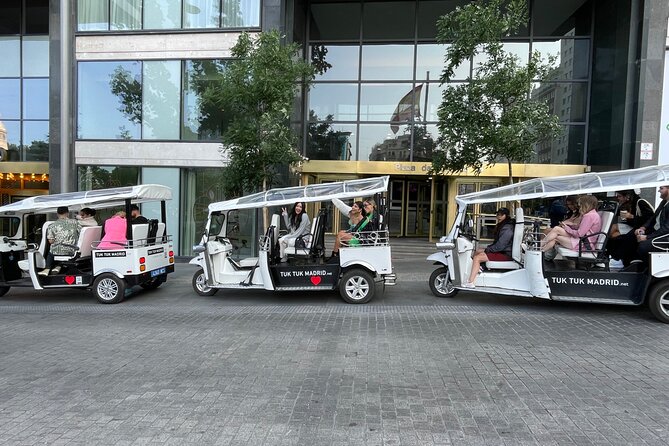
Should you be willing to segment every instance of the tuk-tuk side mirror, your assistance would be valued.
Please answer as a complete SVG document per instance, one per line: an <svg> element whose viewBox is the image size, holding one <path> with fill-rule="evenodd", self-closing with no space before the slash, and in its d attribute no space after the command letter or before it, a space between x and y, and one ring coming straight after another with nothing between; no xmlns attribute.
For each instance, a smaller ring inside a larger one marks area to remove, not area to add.
<svg viewBox="0 0 669 446"><path fill-rule="evenodd" d="M203 245L199 244L197 245L193 245L192 249L195 254L199 254L205 251L206 247Z"/></svg>

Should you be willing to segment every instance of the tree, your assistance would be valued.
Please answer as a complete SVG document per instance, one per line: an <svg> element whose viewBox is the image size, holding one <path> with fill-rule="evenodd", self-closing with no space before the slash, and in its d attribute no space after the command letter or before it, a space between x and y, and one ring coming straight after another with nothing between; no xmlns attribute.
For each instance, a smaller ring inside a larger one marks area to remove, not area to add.
<svg viewBox="0 0 669 446"><path fill-rule="evenodd" d="M508 163L509 181L512 184L512 162L529 162L533 154L533 145L542 140L556 137L560 131L558 117L551 114L549 106L530 97L532 84L548 78L553 69L555 57L550 57L547 63L542 62L541 55L536 51L531 54L527 65L523 65L518 57L504 51L501 39L514 33L528 24L527 0L490 0L474 2L458 8L438 20L438 42L450 44L446 52L446 65L440 79L443 85L453 79L455 70L460 64L481 53L486 61L473 68L474 75L463 84L448 85L443 94L442 102L438 110L439 146L433 156L432 171L437 173L460 172L471 167L478 175L484 165L492 165L502 160Z"/></svg>
<svg viewBox="0 0 669 446"><path fill-rule="evenodd" d="M297 137L290 125L290 118L298 89L302 86L308 87L315 75L315 68L301 57L301 50L297 44L281 44L281 37L277 31L261 32L255 40L246 33L242 33L232 51L233 60L229 63L215 88L208 88L200 95L203 103L216 103L230 120L222 135L225 154L229 161L225 169L224 186L227 196L237 196L247 191L251 192L271 187L277 175L277 167L291 165L303 159L297 149Z"/></svg>

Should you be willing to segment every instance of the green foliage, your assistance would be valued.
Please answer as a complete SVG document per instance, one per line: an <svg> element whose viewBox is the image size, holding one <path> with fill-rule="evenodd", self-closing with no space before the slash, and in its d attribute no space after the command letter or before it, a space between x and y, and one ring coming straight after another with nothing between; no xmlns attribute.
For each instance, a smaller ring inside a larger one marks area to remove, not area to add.
<svg viewBox="0 0 669 446"><path fill-rule="evenodd" d="M518 57L503 50L502 38L513 34L527 24L527 4L525 0L491 0L487 2L478 1L459 8L438 20L438 41L450 45L446 52L446 64L441 78L442 84L450 81L457 66L479 54L483 55L484 62L474 68L474 75L464 84L449 84L443 93L442 102L438 111L439 149L434 152L431 171L438 173L457 172L470 168L479 174L483 167L502 160L507 162L511 179L511 162L529 162L534 154L532 145L542 140L558 136L560 129L558 117L551 114L548 105L531 98L530 94L533 84L547 78L553 69L554 58L549 59L548 63L543 63L538 52L532 54L527 65L522 65Z"/></svg>
<svg viewBox="0 0 669 446"><path fill-rule="evenodd" d="M225 190L227 196L236 196L246 192L256 191L273 184L279 167L293 164L303 159L297 150L297 138L290 126L290 115L299 88L310 84L314 77L314 68L301 58L301 50L297 44L282 44L278 31L260 33L254 41L246 32L241 35L232 50L233 61L227 64L221 80L215 88L208 88L202 95L202 101L217 104L230 120L223 133L224 153L229 162L225 169Z"/></svg>

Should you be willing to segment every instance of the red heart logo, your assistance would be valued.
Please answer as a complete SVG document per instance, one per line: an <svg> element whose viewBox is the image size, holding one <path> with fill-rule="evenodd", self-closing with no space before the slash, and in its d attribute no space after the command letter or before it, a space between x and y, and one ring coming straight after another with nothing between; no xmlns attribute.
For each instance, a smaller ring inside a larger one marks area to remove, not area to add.
<svg viewBox="0 0 669 446"><path fill-rule="evenodd" d="M75 276L65 276L65 282L69 285L73 284L75 281Z"/></svg>
<svg viewBox="0 0 669 446"><path fill-rule="evenodd" d="M311 279L311 283L315 286L319 285L321 282L321 277L319 276L311 276L310 281Z"/></svg>

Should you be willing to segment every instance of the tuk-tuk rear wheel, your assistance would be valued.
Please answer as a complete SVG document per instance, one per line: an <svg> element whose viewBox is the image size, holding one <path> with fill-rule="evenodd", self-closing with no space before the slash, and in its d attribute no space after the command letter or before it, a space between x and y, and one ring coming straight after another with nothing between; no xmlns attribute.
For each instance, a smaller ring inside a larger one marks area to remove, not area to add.
<svg viewBox="0 0 669 446"><path fill-rule="evenodd" d="M8 286L0 286L0 297L5 295L10 289L10 287Z"/></svg>
<svg viewBox="0 0 669 446"><path fill-rule="evenodd" d="M103 273L95 279L93 286L93 292L100 303L111 304L119 303L123 300L126 286L125 281L110 273Z"/></svg>
<svg viewBox="0 0 669 446"><path fill-rule="evenodd" d="M669 323L669 280L665 280L655 285L649 292L648 299L648 305L651 312L658 320L665 323Z"/></svg>
<svg viewBox="0 0 669 446"><path fill-rule="evenodd" d="M431 274L429 281L429 286L432 292L436 297L445 298L453 298L459 290L454 287L450 277L448 267L440 267Z"/></svg>
<svg viewBox="0 0 669 446"><path fill-rule="evenodd" d="M345 272L341 278L339 286L340 294L346 303L357 304L361 304L369 302L373 297L375 293L375 283L371 274L365 270L356 268Z"/></svg>
<svg viewBox="0 0 669 446"><path fill-rule="evenodd" d="M203 269L198 269L194 275L192 281L192 285L194 290L198 295L203 296L210 296L215 295L219 288L212 288L207 285L206 280Z"/></svg>

